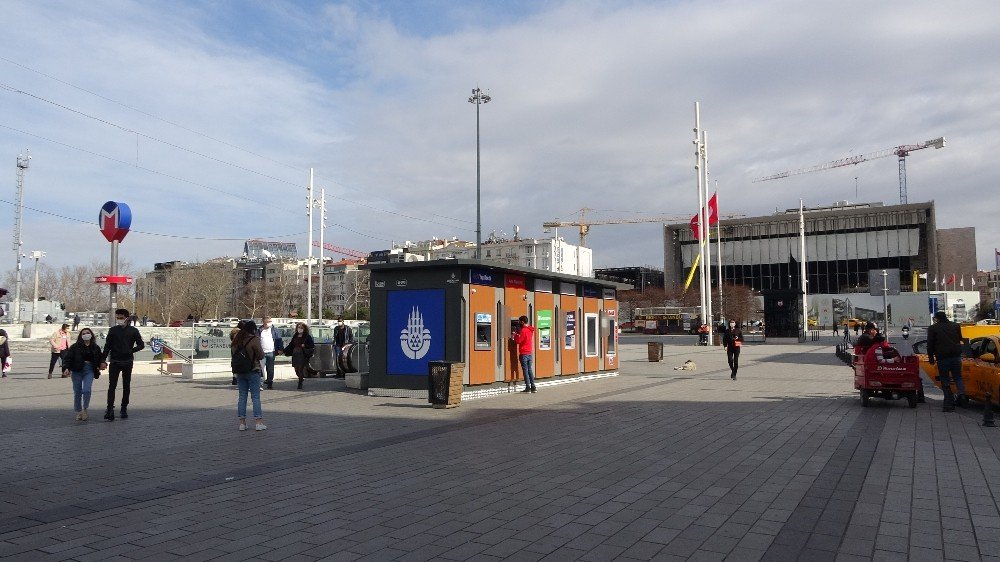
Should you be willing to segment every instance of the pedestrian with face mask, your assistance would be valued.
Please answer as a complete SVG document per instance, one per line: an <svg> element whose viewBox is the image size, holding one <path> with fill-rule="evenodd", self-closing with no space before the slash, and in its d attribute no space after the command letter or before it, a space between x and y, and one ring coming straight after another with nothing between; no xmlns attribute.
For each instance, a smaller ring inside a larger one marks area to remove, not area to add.
<svg viewBox="0 0 1000 562"><path fill-rule="evenodd" d="M726 351L728 363L731 370L731 379L736 381L740 353L744 338L739 323L734 320L730 320L728 326L723 335L722 342Z"/></svg>
<svg viewBox="0 0 1000 562"><path fill-rule="evenodd" d="M295 372L298 378L298 389L302 389L305 375L305 370L315 348L315 344L313 339L306 324L300 322L296 324L295 333L290 340L289 344L283 350L284 355L291 357L292 364Z"/></svg>
<svg viewBox="0 0 1000 562"><path fill-rule="evenodd" d="M94 335L90 328L83 328L79 333L77 341L72 345L68 349L64 363L64 376L71 376L74 394L75 421L86 421L88 417L88 410L91 397L93 380L99 378L102 367L103 357L101 349L94 340Z"/></svg>
<svg viewBox="0 0 1000 562"><path fill-rule="evenodd" d="M0 329L0 368L2 368L2 377L7 378L7 372L11 369L11 364L10 360L11 356L8 341L8 334L4 329Z"/></svg>
<svg viewBox="0 0 1000 562"><path fill-rule="evenodd" d="M281 354L284 346L282 339L278 331L273 325L271 317L265 315L262 319L262 326L259 332L261 346L263 353L264 373L265 377L262 383L262 388L272 389L274 377L275 359L275 354Z"/></svg>
<svg viewBox="0 0 1000 562"><path fill-rule="evenodd" d="M115 421L114 407L116 390L119 378L121 378L123 389L120 413L121 419L127 419L130 394L130 386L134 360L134 354L145 347L140 332L127 321L130 315L128 309L117 309L115 313L116 325L111 327L108 332L103 353L103 361L101 368L109 368L109 385L107 397L107 408L104 419L110 421Z"/></svg>

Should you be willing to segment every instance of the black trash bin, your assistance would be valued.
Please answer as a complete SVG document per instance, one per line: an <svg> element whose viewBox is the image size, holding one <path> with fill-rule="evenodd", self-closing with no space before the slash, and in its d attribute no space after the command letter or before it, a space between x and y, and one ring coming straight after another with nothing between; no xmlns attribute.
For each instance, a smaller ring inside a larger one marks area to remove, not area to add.
<svg viewBox="0 0 1000 562"><path fill-rule="evenodd" d="M434 408L451 408L456 407L460 404L463 387L463 379L464 363L452 361L430 361L428 365L428 401Z"/></svg>

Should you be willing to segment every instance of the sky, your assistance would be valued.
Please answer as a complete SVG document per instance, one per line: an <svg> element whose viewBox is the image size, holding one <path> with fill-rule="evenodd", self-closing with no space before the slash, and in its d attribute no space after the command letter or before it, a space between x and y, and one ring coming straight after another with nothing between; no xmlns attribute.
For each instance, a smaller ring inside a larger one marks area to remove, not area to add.
<svg viewBox="0 0 1000 562"><path fill-rule="evenodd" d="M768 182L753 182L762 176L945 136L946 148L915 151L906 159L909 202L936 201L938 228L974 226L979 267L992 270L1000 235L1000 132L1000 3L993 0L801 2L797 0L647 1L212 1L6 1L0 47L0 161L6 162L0 206L0 231L9 233L3 269L13 269L17 155L32 156L24 181L23 252L46 251L45 262L56 267L110 261L110 246L98 230L97 215L104 201L125 202L132 210L132 230L121 244L120 256L143 272L157 262L239 256L247 237L297 242L300 256L307 254L310 168L316 197L326 190L326 243L366 252L428 237L476 240L477 116L468 98L477 86L492 97L479 111L482 232L544 238L543 221L579 219L583 207L591 220L675 217L682 223L698 210L693 138L695 101L708 139L710 186L719 192L721 213L754 216L799 206L823 206L840 200L899 202L896 156ZM594 226L587 238L597 267L663 266L661 227L651 223ZM564 227L558 234L575 243L576 229ZM319 210L315 211L314 238L319 239Z"/></svg>

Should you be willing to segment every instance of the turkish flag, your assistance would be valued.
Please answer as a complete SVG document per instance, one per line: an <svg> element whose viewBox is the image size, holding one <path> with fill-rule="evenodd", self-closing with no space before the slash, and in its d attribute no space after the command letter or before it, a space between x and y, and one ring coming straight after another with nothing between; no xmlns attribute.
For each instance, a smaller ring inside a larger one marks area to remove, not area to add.
<svg viewBox="0 0 1000 562"><path fill-rule="evenodd" d="M952 274L948 275L944 282L944 284L955 283L956 279L956 274Z"/></svg>
<svg viewBox="0 0 1000 562"><path fill-rule="evenodd" d="M710 199L708 203L709 226L716 225L719 221L717 196L716 192ZM690 222L693 235L696 240L700 240L700 213L693 216Z"/></svg>

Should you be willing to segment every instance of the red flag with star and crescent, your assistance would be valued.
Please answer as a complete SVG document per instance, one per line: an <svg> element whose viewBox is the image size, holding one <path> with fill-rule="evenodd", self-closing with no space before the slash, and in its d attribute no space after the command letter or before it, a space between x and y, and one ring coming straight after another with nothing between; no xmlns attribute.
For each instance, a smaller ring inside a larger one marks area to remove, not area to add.
<svg viewBox="0 0 1000 562"><path fill-rule="evenodd" d="M708 200L709 227L719 222L718 212L717 193ZM700 240L700 212L692 217L690 224L695 240Z"/></svg>

